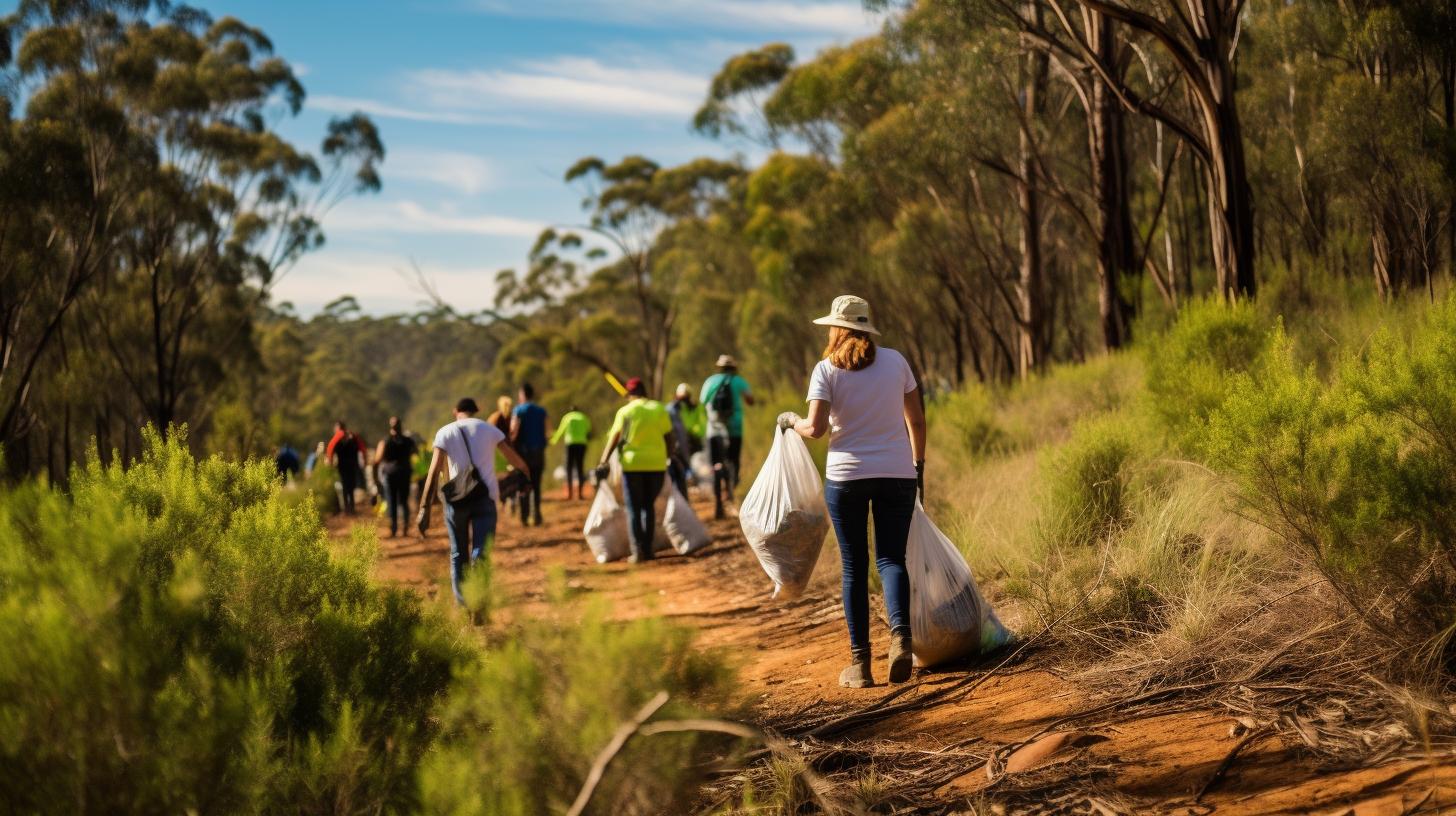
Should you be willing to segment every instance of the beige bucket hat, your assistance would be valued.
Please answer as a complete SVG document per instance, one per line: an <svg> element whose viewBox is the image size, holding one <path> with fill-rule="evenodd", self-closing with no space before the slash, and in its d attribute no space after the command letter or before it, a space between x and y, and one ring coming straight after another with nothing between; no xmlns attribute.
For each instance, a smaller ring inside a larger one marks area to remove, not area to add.
<svg viewBox="0 0 1456 816"><path fill-rule="evenodd" d="M862 298L851 295L841 295L833 301L829 315L813 320L814 325L836 326L868 333L874 335L880 334L871 321L870 316L870 307L867 301Z"/></svg>
<svg viewBox="0 0 1456 816"><path fill-rule="evenodd" d="M715 366L721 368L736 368L737 364L735 358L727 354L722 354L718 357Z"/></svg>

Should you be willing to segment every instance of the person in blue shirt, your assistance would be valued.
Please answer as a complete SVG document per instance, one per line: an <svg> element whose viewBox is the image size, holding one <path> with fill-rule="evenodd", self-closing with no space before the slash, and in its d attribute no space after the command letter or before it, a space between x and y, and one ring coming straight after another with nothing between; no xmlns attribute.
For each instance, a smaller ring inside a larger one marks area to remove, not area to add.
<svg viewBox="0 0 1456 816"><path fill-rule="evenodd" d="M512 411L510 441L528 465L532 489L519 496L519 511L523 526L528 525L533 518L536 526L542 526L540 498L542 476L548 442L546 410L534 402L535 390L531 383L523 383L519 389L518 403Z"/></svg>
<svg viewBox="0 0 1456 816"><path fill-rule="evenodd" d="M724 519L724 493L731 500L739 478L742 443L743 406L754 404L754 398L746 380L737 374L737 363L731 355L723 354L717 360L718 373L707 378L702 387L700 402L707 410L707 436L714 475L715 518Z"/></svg>

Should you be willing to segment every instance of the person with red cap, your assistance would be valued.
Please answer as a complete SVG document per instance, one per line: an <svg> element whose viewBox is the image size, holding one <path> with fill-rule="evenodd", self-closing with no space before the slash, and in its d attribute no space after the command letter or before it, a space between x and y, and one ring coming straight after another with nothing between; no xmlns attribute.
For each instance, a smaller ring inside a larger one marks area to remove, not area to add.
<svg viewBox="0 0 1456 816"><path fill-rule="evenodd" d="M623 474L624 500L629 520L629 530L633 551L630 560L633 564L654 558L653 540L656 528L655 500L662 491L669 459L675 446L672 423L665 407L657 400L649 399L642 379L634 376L625 383L627 403L617 412L596 474L599 483L605 478L611 456L620 448L620 458Z"/></svg>

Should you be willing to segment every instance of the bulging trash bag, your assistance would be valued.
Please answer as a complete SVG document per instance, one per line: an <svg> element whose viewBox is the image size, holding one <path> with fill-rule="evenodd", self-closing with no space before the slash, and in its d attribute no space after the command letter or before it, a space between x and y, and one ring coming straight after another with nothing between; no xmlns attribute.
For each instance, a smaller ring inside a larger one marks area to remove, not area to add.
<svg viewBox="0 0 1456 816"><path fill-rule="evenodd" d="M711 538L706 528L698 518L687 500L672 482L668 479L663 490L667 495L665 510L661 516L666 534L672 546L679 554L687 555L710 544Z"/></svg>
<svg viewBox="0 0 1456 816"><path fill-rule="evenodd" d="M587 543L598 563L606 563L627 557L631 551L626 510L617 499L612 487L604 482L597 486L595 497L589 511L583 531Z"/></svg>
<svg viewBox="0 0 1456 816"><path fill-rule="evenodd" d="M808 584L821 551L829 525L819 473L803 439L797 433L778 431L769 454L739 509L741 527L763 568L775 585L773 597L794 598L801 594Z"/></svg>
<svg viewBox="0 0 1456 816"><path fill-rule="evenodd" d="M978 590L969 567L959 550L932 522L918 502L909 532L906 561L911 587L910 610L913 654L917 665L928 667L995 649L1008 641L1009 634Z"/></svg>

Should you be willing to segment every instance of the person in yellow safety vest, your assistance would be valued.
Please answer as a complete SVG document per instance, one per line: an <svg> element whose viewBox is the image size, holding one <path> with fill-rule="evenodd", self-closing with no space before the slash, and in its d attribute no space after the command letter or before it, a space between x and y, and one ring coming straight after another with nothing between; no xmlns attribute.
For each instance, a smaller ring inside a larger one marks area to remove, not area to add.
<svg viewBox="0 0 1456 816"><path fill-rule="evenodd" d="M606 478L609 459L620 446L623 476L624 498L629 520L629 530L633 551L629 561L634 564L654 558L655 500L662 491L669 459L675 447L672 424L666 409L660 402L647 398L645 385L640 378L633 377L625 384L627 404L618 411L599 465L595 472L599 484Z"/></svg>
<svg viewBox="0 0 1456 816"><path fill-rule="evenodd" d="M591 434L591 419L576 406L572 406L567 413L562 416L550 441L553 446L564 441L566 446L566 481L568 492L568 499L582 499L586 477L584 466L587 447Z"/></svg>

